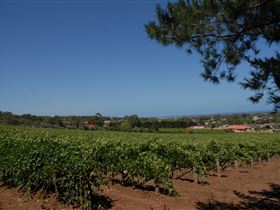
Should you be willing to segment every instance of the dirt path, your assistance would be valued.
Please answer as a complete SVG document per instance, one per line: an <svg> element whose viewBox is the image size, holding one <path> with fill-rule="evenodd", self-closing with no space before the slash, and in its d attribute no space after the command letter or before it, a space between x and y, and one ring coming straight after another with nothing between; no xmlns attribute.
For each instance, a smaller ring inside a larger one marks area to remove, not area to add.
<svg viewBox="0 0 280 210"><path fill-rule="evenodd" d="M178 195L174 197L164 195L151 191L145 191L138 189L134 189L131 187L124 187L118 184L106 187L105 186L103 194L109 196L112 200L112 210L147 210L168 210L215 209L240 209L244 207L251 209L280 209L280 158L269 161L269 163L257 164L252 167L248 167L239 168L238 171L233 168L229 168L222 172L223 177L219 178L216 176L208 176L206 185L198 185L189 181L192 175L188 174L180 179L174 180L175 187L178 191ZM65 209L74 209L71 207L57 202L54 196L44 199L38 196L31 199L30 196L25 196L14 188L8 188L5 186L0 186L0 210L17 210L55 209L60 210Z"/></svg>
<svg viewBox="0 0 280 210"><path fill-rule="evenodd" d="M40 194L31 197L31 195L27 195L20 192L15 188L9 188L6 186L1 186L0 189L0 210L70 210L74 209L70 206L64 204L57 201L55 195L50 196L46 198L43 197L45 196L39 195Z"/></svg>
<svg viewBox="0 0 280 210"><path fill-rule="evenodd" d="M135 209L139 210L144 209L162 210L167 209L173 210L206 209L235 209L239 209L243 207L250 207L260 200L269 196L273 197L257 204L254 208L257 209L280 209L280 159L275 159L268 163L256 164L252 167L242 167L237 170L233 168L229 168L223 171L221 179L216 176L211 176L207 178L208 184L200 185L187 181L192 179L191 174L185 176L180 180L174 180L175 188L179 193L177 197L172 197L153 192L143 192L142 190L116 185L108 187L105 191L108 196L114 200L112 209L117 210L126 209L124 210Z"/></svg>

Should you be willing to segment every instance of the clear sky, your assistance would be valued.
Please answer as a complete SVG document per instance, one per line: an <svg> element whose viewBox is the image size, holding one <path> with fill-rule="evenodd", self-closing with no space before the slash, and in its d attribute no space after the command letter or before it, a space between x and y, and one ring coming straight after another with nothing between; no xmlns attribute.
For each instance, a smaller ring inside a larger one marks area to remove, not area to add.
<svg viewBox="0 0 280 210"><path fill-rule="evenodd" d="M200 75L202 68L197 55L187 55L184 50L173 47L163 47L148 38L144 28L144 24L155 19L155 4L159 2L165 4L166 0L84 0L80 1L48 0L38 1L26 0L0 0L0 111L11 111L18 114L27 113L39 115L92 115L99 112L105 115L121 116L131 114L137 114L141 116L158 116L204 114L271 110L272 106L267 106L265 102L255 105L247 100L251 93L241 89L237 83L229 84L224 82L219 86L204 82ZM241 65L238 70L243 78L249 70L249 66Z"/></svg>

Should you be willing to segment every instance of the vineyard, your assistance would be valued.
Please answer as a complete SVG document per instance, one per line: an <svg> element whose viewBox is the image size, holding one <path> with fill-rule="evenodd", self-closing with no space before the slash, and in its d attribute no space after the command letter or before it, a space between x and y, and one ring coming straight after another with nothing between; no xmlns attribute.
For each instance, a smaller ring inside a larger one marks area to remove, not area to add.
<svg viewBox="0 0 280 210"><path fill-rule="evenodd" d="M204 133L170 134L158 133L132 133L105 131L80 131L57 129L46 129L0 126L0 179L3 183L13 186L18 186L24 191L33 191L56 192L63 201L80 205L86 209L96 208L95 196L101 185L107 185L117 180L135 185L144 185L152 182L157 191L173 195L177 194L172 181L174 172L193 171L198 183L207 180L209 171L219 170L241 162L246 164L280 155L280 135L276 133L272 134L266 134Z"/></svg>

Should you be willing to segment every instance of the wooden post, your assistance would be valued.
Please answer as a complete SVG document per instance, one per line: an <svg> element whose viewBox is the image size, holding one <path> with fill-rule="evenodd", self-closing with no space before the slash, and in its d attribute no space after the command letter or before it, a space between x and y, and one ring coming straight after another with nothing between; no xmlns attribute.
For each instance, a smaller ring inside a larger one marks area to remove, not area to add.
<svg viewBox="0 0 280 210"><path fill-rule="evenodd" d="M155 191L155 192L159 193L160 191L160 187L157 185L156 184Z"/></svg>
<svg viewBox="0 0 280 210"><path fill-rule="evenodd" d="M261 164L262 163L262 159L260 155L259 157L259 163Z"/></svg>
<svg viewBox="0 0 280 210"><path fill-rule="evenodd" d="M254 161L252 157L250 157L250 163L251 167L253 167Z"/></svg>
<svg viewBox="0 0 280 210"><path fill-rule="evenodd" d="M234 166L237 171L238 168L238 161L236 159L234 162Z"/></svg>
<svg viewBox="0 0 280 210"><path fill-rule="evenodd" d="M196 170L196 168L197 167L193 166L193 175L194 183L198 184L198 178Z"/></svg>
<svg viewBox="0 0 280 210"><path fill-rule="evenodd" d="M221 168L220 163L218 157L216 160L217 176L220 177L221 177Z"/></svg>
<svg viewBox="0 0 280 210"><path fill-rule="evenodd" d="M271 154L267 153L267 162L271 161L270 160L270 155Z"/></svg>
<svg viewBox="0 0 280 210"><path fill-rule="evenodd" d="M160 191L160 187L158 183L156 181L155 184L155 192L159 193Z"/></svg>

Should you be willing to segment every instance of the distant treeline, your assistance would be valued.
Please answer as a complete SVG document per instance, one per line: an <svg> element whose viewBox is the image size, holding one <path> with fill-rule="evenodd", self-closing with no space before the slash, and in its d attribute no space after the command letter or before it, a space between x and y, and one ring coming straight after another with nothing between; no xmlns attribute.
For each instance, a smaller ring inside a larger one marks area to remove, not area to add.
<svg viewBox="0 0 280 210"><path fill-rule="evenodd" d="M157 132L163 128L170 128L177 129L190 127L199 125L209 129L229 124L253 124L276 123L280 123L280 113L273 114L267 113L225 115L202 116L190 117L164 118L149 117L151 118L141 118L136 115L133 115L121 117L112 117L104 116L99 113L92 116L39 116L28 114L19 115L8 112L0 112L0 124L36 127L53 128L83 129L91 129L114 130L140 132Z"/></svg>
<svg viewBox="0 0 280 210"><path fill-rule="evenodd" d="M126 116L122 118L116 117L111 117L103 116L99 113L92 116L39 116L28 114L19 115L8 112L0 112L0 124L18 125L36 127L54 128L87 129L88 125L93 125L94 129L100 129L102 128L110 130L124 130L144 128L150 129L169 128L184 128L198 124L190 119L182 119L178 120L174 119L169 119L161 120L157 118L140 118L136 115Z"/></svg>

